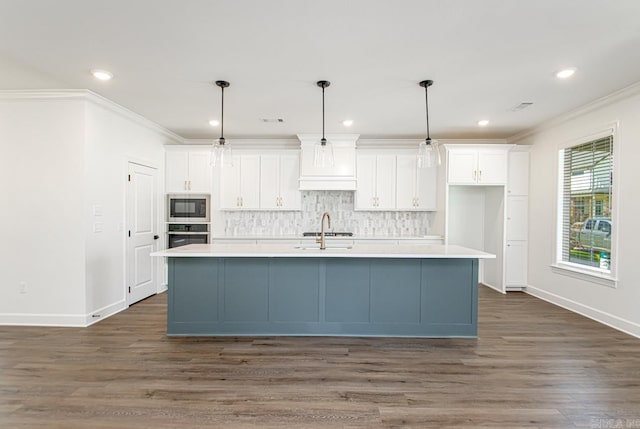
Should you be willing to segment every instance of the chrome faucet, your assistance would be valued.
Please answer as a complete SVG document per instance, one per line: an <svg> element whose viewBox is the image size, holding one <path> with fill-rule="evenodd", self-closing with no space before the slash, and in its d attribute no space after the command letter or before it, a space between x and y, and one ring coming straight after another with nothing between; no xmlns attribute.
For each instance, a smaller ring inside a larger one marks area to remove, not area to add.
<svg viewBox="0 0 640 429"><path fill-rule="evenodd" d="M321 230L320 237L316 239L316 243L320 243L320 249L322 250L326 249L325 240L324 219L327 218L327 227L331 229L331 218L328 212L324 212L321 218Z"/></svg>

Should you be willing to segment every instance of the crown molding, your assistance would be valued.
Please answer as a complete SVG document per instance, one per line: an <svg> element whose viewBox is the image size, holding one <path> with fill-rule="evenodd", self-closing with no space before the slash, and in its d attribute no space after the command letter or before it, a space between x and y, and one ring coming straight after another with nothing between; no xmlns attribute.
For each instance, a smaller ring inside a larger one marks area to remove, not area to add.
<svg viewBox="0 0 640 429"><path fill-rule="evenodd" d="M300 141L294 138L245 138L239 139L231 138L227 138L226 142L234 148L241 149L300 149ZM184 139L182 143L185 145L190 145L196 147L200 147L212 144L218 138L212 138L210 139Z"/></svg>
<svg viewBox="0 0 640 429"><path fill-rule="evenodd" d="M84 100L104 108L154 132L160 134L174 142L182 144L185 139L158 124L88 89L61 89L53 90L49 89L47 90L0 90L0 100L29 100L48 101L71 100Z"/></svg>
<svg viewBox="0 0 640 429"><path fill-rule="evenodd" d="M515 143L539 133L552 129L583 115L610 105L627 99L640 94L640 81L588 103L528 130L517 134L506 139L508 143Z"/></svg>

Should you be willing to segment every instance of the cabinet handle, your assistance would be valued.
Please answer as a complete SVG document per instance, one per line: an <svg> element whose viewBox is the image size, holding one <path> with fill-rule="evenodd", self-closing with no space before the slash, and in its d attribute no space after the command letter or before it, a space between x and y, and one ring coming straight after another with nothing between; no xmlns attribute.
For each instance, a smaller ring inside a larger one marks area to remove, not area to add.
<svg viewBox="0 0 640 429"><path fill-rule="evenodd" d="M282 208L283 204L283 199L284 198L280 197L280 205Z"/></svg>
<svg viewBox="0 0 640 429"><path fill-rule="evenodd" d="M475 169L473 172L473 180L476 181L477 173Z"/></svg>
<svg viewBox="0 0 640 429"><path fill-rule="evenodd" d="M419 199L417 196L415 199L415 207L419 207Z"/></svg>
<svg viewBox="0 0 640 429"><path fill-rule="evenodd" d="M184 189L187 190L188 190L188 182L186 179L184 182Z"/></svg>
<svg viewBox="0 0 640 429"><path fill-rule="evenodd" d="M241 195L240 200L241 207L243 207L243 198Z"/></svg>
<svg viewBox="0 0 640 429"><path fill-rule="evenodd" d="M482 170L479 170L479 175L478 180L481 181L482 181Z"/></svg>

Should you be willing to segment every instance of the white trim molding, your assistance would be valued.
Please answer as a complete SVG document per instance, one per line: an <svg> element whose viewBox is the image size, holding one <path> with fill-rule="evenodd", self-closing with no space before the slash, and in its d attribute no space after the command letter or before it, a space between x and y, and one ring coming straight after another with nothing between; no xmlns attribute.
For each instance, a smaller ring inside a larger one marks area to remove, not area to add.
<svg viewBox="0 0 640 429"><path fill-rule="evenodd" d="M19 326L40 326L63 327L85 327L87 315L81 314L53 314L43 313L39 314L23 313L4 313L0 315L0 325Z"/></svg>
<svg viewBox="0 0 640 429"><path fill-rule="evenodd" d="M132 121L133 122L166 137L177 144L182 144L185 140L180 136L141 115L126 108L88 89L47 89L45 90L0 90L0 100L38 100L43 101L47 100L51 101L66 100L84 100L105 108L112 112Z"/></svg>
<svg viewBox="0 0 640 429"><path fill-rule="evenodd" d="M636 83L621 89L604 97L595 100L544 123L530 129L507 138L508 143L516 143L521 140L528 138L534 135L557 127L565 123L590 112L640 94L640 82Z"/></svg>
<svg viewBox="0 0 640 429"><path fill-rule="evenodd" d="M0 313L0 326L37 326L60 327L87 327L97 322L113 315L128 308L124 300L122 300L87 314L73 314L37 313Z"/></svg>
<svg viewBox="0 0 640 429"><path fill-rule="evenodd" d="M85 327L89 326L116 314L128 308L125 300L122 300L115 303L106 306L96 310L86 315L85 316Z"/></svg>
<svg viewBox="0 0 640 429"><path fill-rule="evenodd" d="M525 293L586 317L620 331L638 338L640 338L640 324L627 320L586 305L577 302L529 285L524 291Z"/></svg>

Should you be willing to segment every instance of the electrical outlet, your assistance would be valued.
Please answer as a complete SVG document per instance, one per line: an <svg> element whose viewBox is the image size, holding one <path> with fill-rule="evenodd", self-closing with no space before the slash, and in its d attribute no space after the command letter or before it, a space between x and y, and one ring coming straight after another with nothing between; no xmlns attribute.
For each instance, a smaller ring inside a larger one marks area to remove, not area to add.
<svg viewBox="0 0 640 429"><path fill-rule="evenodd" d="M19 281L19 293L22 294L26 294L27 292L27 284L25 281L21 281L20 283Z"/></svg>

